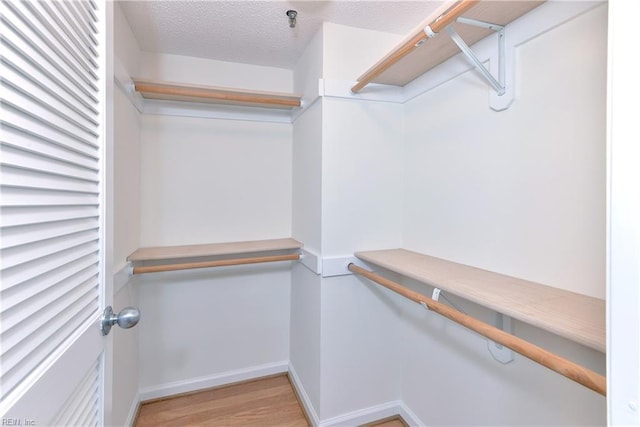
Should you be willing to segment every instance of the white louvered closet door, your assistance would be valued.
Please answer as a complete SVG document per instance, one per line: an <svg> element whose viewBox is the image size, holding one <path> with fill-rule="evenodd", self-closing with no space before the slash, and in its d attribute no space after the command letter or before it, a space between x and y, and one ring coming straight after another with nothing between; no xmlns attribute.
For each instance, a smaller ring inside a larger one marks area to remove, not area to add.
<svg viewBox="0 0 640 427"><path fill-rule="evenodd" d="M99 425L104 422L105 370L107 339L100 335L98 324L107 295L104 290L103 183L105 84L105 6L103 0L43 0L39 1L1 0L1 75L0 248L1 287L0 292L0 417L2 425Z"/></svg>

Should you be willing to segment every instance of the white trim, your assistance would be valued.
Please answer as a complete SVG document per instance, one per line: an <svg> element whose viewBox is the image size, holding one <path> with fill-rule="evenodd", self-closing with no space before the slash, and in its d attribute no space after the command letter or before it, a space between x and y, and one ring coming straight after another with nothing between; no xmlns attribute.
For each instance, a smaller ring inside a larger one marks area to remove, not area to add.
<svg viewBox="0 0 640 427"><path fill-rule="evenodd" d="M638 163L640 159L640 149L637 143L640 132L637 125L636 106L640 88L635 69L636 40L629 34L640 7L637 1L617 2L609 3L609 17L607 111L607 348L607 409L608 425L640 425L640 213L640 195L637 190L637 183L640 178Z"/></svg>
<svg viewBox="0 0 640 427"><path fill-rule="evenodd" d="M137 415L141 405L140 397L139 394L136 394L135 398L132 402L129 412L124 425L128 427L133 427L136 420Z"/></svg>
<svg viewBox="0 0 640 427"><path fill-rule="evenodd" d="M208 376L194 378L141 388L139 394L141 402L150 400L205 389L234 383L263 377L288 372L289 365L289 361L282 361L229 371Z"/></svg>
<svg viewBox="0 0 640 427"><path fill-rule="evenodd" d="M301 250L302 255L300 259L301 264L303 265L311 271L316 274L321 274L322 270L322 260L317 253L311 250L307 249L303 247Z"/></svg>
<svg viewBox="0 0 640 427"><path fill-rule="evenodd" d="M326 97L330 97L370 101L397 103L402 103L406 102L403 87L391 85L378 84L370 83L365 89L355 95L350 89L358 82L350 81L327 79L320 79L320 95Z"/></svg>
<svg viewBox="0 0 640 427"><path fill-rule="evenodd" d="M409 426L414 427L424 427L426 426L414 412L407 406L406 406L404 402L400 401L399 410L399 414L402 418Z"/></svg>
<svg viewBox="0 0 640 427"><path fill-rule="evenodd" d="M320 427L354 426L369 423L394 416L399 415L400 405L403 403L400 401L394 401L358 410L321 421Z"/></svg>
<svg viewBox="0 0 640 427"><path fill-rule="evenodd" d="M125 263L113 276L113 294L114 296L126 285L130 282L133 278L132 274L133 270L131 263Z"/></svg>
<svg viewBox="0 0 640 427"><path fill-rule="evenodd" d="M332 257L322 258L322 277L330 277L354 274L348 269L348 264L352 263L360 267L368 269L372 269L372 267L368 264L354 256L345 256L341 257Z"/></svg>
<svg viewBox="0 0 640 427"><path fill-rule="evenodd" d="M114 81L117 87L122 91L139 113L142 113L144 108L144 102L142 96L134 91L134 84L124 67L117 57L114 57Z"/></svg>
<svg viewBox="0 0 640 427"><path fill-rule="evenodd" d="M144 99L142 114L149 114L190 117L216 119L250 121L281 123L291 124L292 111L288 110L270 108L212 104L192 102L187 102L163 100Z"/></svg>
<svg viewBox="0 0 640 427"><path fill-rule="evenodd" d="M289 373L289 377L294 388L302 404L304 410L308 418L311 422L313 427L319 427L320 423L319 418L308 395L305 390L301 381L295 370L295 369L290 362L288 366Z"/></svg>
<svg viewBox="0 0 640 427"><path fill-rule="evenodd" d="M320 421L320 424L316 427L337 427L342 426L347 427L369 423L399 415L410 427L425 427L425 425L412 410L407 407L401 400L397 400L358 410Z"/></svg>
<svg viewBox="0 0 640 427"><path fill-rule="evenodd" d="M220 374L183 381L170 383L159 386L142 389L132 404L125 425L132 427L141 402L149 400L175 395L267 376L282 373L287 373L307 416L313 427L331 427L359 425L376 421L398 415L411 427L424 427L425 425L410 408L405 405L401 400L393 401L357 410L321 421L293 365L286 361L231 371Z"/></svg>
<svg viewBox="0 0 640 427"><path fill-rule="evenodd" d="M290 123L294 123L300 117L304 114L304 112L316 103L322 97L318 96L313 97L315 98L303 98L301 108L296 108L292 110ZM322 84L320 79L319 85Z"/></svg>

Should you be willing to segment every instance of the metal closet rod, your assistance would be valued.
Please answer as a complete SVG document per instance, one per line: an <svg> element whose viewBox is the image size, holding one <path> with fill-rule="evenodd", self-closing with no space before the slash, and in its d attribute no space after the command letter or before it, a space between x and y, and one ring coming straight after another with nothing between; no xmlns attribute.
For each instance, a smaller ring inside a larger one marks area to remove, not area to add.
<svg viewBox="0 0 640 427"><path fill-rule="evenodd" d="M417 33L407 39L397 48L393 52L376 64L359 78L357 84L352 87L351 92L357 93L373 80L412 51L422 43L427 37L424 29L420 29ZM427 26L432 33L437 33L453 22L460 16L477 4L480 0L460 0L433 20Z"/></svg>
<svg viewBox="0 0 640 427"><path fill-rule="evenodd" d="M133 274L139 274L171 271L215 267L250 264L283 261L295 261L300 259L300 253L295 254L277 255L257 257L240 258L208 261L184 263L168 264L148 266L139 266L133 267Z"/></svg>
<svg viewBox="0 0 640 427"><path fill-rule="evenodd" d="M606 397L606 377L599 374L531 343L458 311L450 307L372 272L351 263L348 267L349 270L389 289L415 302L425 306L430 310L458 323L473 331L526 357L580 384Z"/></svg>

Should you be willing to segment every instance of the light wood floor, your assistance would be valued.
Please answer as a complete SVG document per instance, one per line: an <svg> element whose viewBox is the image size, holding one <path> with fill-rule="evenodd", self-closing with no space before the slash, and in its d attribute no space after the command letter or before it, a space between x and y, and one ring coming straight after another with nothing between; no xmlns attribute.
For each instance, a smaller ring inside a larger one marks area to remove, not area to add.
<svg viewBox="0 0 640 427"><path fill-rule="evenodd" d="M380 421L381 422L376 422L362 426L365 427L408 427L408 426L403 420L403 419L398 416L396 417L392 417L388 419Z"/></svg>
<svg viewBox="0 0 640 427"><path fill-rule="evenodd" d="M286 374L252 381L198 392L142 404L135 425L136 427L205 426L264 426L305 427L309 424ZM406 427L405 423L398 419L389 419L382 422L369 424L367 426L386 427Z"/></svg>
<svg viewBox="0 0 640 427"><path fill-rule="evenodd" d="M141 407L136 423L137 427L153 426L158 427L181 426L263 426L304 427L309 426L287 376L281 375L254 381L212 389L159 401L144 403Z"/></svg>

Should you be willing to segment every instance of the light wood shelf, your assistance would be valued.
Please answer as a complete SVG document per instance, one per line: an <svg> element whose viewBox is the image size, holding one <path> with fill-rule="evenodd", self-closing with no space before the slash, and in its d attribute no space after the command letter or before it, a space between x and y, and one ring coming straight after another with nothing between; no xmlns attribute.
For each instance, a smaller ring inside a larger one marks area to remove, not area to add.
<svg viewBox="0 0 640 427"><path fill-rule="evenodd" d="M195 85L139 79L133 79L135 89L143 98L150 99L219 104L261 107L281 109L292 109L301 106L301 96L297 95L273 92L251 91L231 88Z"/></svg>
<svg viewBox="0 0 640 427"><path fill-rule="evenodd" d="M606 349L606 333L605 300L587 296L449 261L402 249L386 250L359 252L355 254L359 259L445 291L521 321L535 326L604 353Z"/></svg>
<svg viewBox="0 0 640 427"><path fill-rule="evenodd" d="M427 38L423 30L427 25L440 29L438 25L440 21L446 21L442 9L438 9L433 15L429 17L392 50L357 79L359 83L352 90L356 93L370 82L391 85L403 86L460 52L455 43L445 34L439 34L433 38ZM501 25L506 25L542 4L545 0L488 0L472 2L469 9L461 8L461 4L470 1L466 0L462 2L450 2L452 14L457 14L456 8L463 9L462 17L469 18ZM470 46L493 33L490 29L456 23L451 25L465 41ZM426 39L424 43L417 47L416 44ZM444 19L437 19L442 15Z"/></svg>
<svg viewBox="0 0 640 427"><path fill-rule="evenodd" d="M126 260L133 262L156 261L166 261L180 259L210 257L284 251L292 251L302 248L303 244L291 238L276 239L253 241L235 242L208 244L158 247L147 247L141 248L133 252Z"/></svg>

